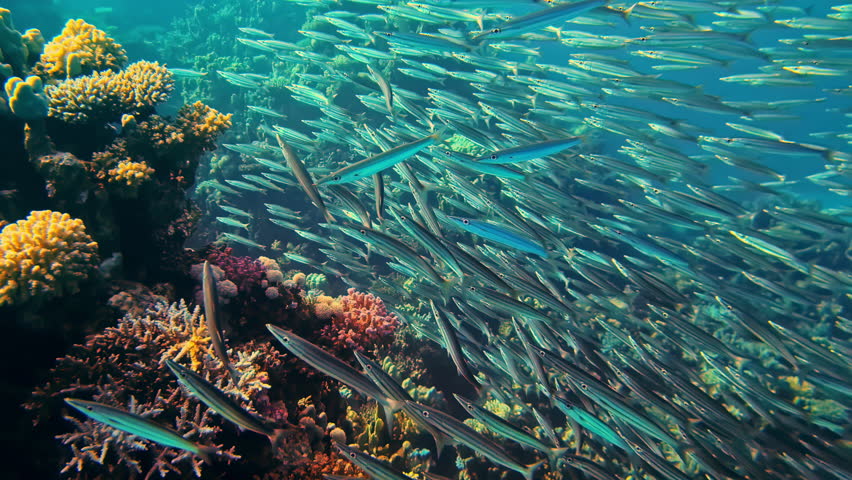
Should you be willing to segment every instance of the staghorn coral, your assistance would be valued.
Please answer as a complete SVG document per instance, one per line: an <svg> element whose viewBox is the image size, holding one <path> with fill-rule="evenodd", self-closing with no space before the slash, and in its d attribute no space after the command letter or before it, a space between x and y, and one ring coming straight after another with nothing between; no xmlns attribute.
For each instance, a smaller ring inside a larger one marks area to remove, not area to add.
<svg viewBox="0 0 852 480"><path fill-rule="evenodd" d="M399 325L399 321L394 314L388 313L383 301L374 295L357 292L354 288L350 288L347 295L340 299L342 306L342 314L332 316L331 324L322 327L321 336L339 351L354 349L361 351L375 346L389 343L392 339L392 335Z"/></svg>
<svg viewBox="0 0 852 480"><path fill-rule="evenodd" d="M76 292L80 283L87 278L97 265L97 245L87 233L82 221L65 214L48 210L34 211L25 219L4 227L0 236L0 305L17 304L34 299L39 300Z"/></svg>
<svg viewBox="0 0 852 480"><path fill-rule="evenodd" d="M340 457L336 451L328 454L320 452L312 454L310 462L300 465L286 474L280 476L281 480L325 480L324 474L337 475L356 478L368 478L360 469L345 459Z"/></svg>
<svg viewBox="0 0 852 480"><path fill-rule="evenodd" d="M166 100L173 87L172 74L163 66L156 62L140 61L130 65L126 70L118 72L106 70L75 78L62 81L55 85L49 85L45 90L49 103L49 116L66 122L79 124L91 121L107 121L119 119L124 115L140 115L151 112L155 105Z"/></svg>
<svg viewBox="0 0 852 480"><path fill-rule="evenodd" d="M117 71L125 65L128 59L123 48L103 31L87 23L82 19L68 21L60 34L44 46L44 51L39 61L34 68L35 73L46 78L64 79L89 74L93 72L107 70Z"/></svg>
<svg viewBox="0 0 852 480"><path fill-rule="evenodd" d="M143 315L126 315L114 326L89 338L85 344L76 346L73 352L60 359L51 373L52 382L36 390L28 408L39 411L38 420L47 421L61 409L61 399L70 396L87 398L152 416L153 420L178 431L195 441L206 444L219 443L227 422L180 389L165 364L165 359L174 359L182 363L199 362L198 368L210 382L231 395L247 410L264 414L275 409L268 396L270 370L278 374L282 368L278 353L268 342L253 342L231 349L232 364L240 376L235 384L210 348L204 321L199 308L189 309L184 302L172 304L160 302L148 308ZM109 478L124 478L151 472L201 475L201 463L191 454L119 434L114 430L91 421L73 419L74 430L58 436L71 452L64 472L80 478L95 478L108 473ZM231 450L224 450L217 463L229 463L239 458ZM282 416L278 412L274 417L277 421Z"/></svg>

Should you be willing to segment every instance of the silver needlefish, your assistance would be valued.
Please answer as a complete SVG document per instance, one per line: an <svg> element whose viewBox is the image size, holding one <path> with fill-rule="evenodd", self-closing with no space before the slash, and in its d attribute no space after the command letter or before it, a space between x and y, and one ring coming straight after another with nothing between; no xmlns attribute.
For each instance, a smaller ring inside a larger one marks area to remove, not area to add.
<svg viewBox="0 0 852 480"><path fill-rule="evenodd" d="M310 174L292 147L283 139L281 135L276 135L276 139L288 165L300 184L315 206L320 210L327 222L334 222L335 220L326 207L320 195Z"/></svg>
<svg viewBox="0 0 852 480"><path fill-rule="evenodd" d="M459 374L473 386L474 386L479 394L484 386L476 380L475 376L468 366L455 330L447 317L443 311L437 307L434 300L430 299L429 303L443 341L444 346L451 358Z"/></svg>
<svg viewBox="0 0 852 480"><path fill-rule="evenodd" d="M210 456L218 453L218 449L212 446L205 446L189 441L176 431L166 428L144 417L110 406L100 403L66 397L65 402L91 419L127 433L143 438L158 444L187 451L195 454L202 458L205 462L210 463Z"/></svg>
<svg viewBox="0 0 852 480"><path fill-rule="evenodd" d="M402 408L397 402L391 402L386 394L368 378L341 360L310 342L292 333L274 325L266 324L267 328L281 345L291 353L312 367L365 395L376 400L383 408L386 419L386 425L393 426L393 407Z"/></svg>
<svg viewBox="0 0 852 480"><path fill-rule="evenodd" d="M253 248L265 249L266 247L252 240L239 235L226 232L222 232L222 236L228 240L241 244L248 247Z"/></svg>
<svg viewBox="0 0 852 480"><path fill-rule="evenodd" d="M554 154L578 145L582 142L582 137L568 137L564 138L551 140L518 146L492 152L473 159L475 161L487 164L503 164L514 163L532 160Z"/></svg>
<svg viewBox="0 0 852 480"><path fill-rule="evenodd" d="M202 270L202 289L205 320L208 335L210 336L214 352L219 360L228 371L235 385L239 384L239 376L230 363L219 323L218 308L218 298L216 286L216 279L214 275L209 261L205 260Z"/></svg>
<svg viewBox="0 0 852 480"><path fill-rule="evenodd" d="M410 477L398 472L384 462L374 457L352 447L333 441L334 445L339 451L342 457L359 467L369 474L370 477L375 480L414 480Z"/></svg>
<svg viewBox="0 0 852 480"><path fill-rule="evenodd" d="M552 466L556 467L558 458L567 452L571 448L567 447L550 447L531 435L527 433L495 414L467 399L457 394L453 394L455 398L471 416L482 423L491 431L501 436L538 451L548 456L551 467Z"/></svg>
<svg viewBox="0 0 852 480"><path fill-rule="evenodd" d="M464 230L488 240L504 245L517 250L538 255L544 257L548 257L548 251L542 246L531 239L513 231L507 227L483 221L461 217L449 216L456 224Z"/></svg>
<svg viewBox="0 0 852 480"><path fill-rule="evenodd" d="M217 221L226 225L234 227L243 229L247 231L249 230L249 223L243 223L235 219L228 217L216 217Z"/></svg>
<svg viewBox="0 0 852 480"><path fill-rule="evenodd" d="M459 443L466 445L477 453L487 458L492 462L522 474L528 480L532 480L536 469L543 464L544 460L528 465L523 465L509 455L504 449L473 429L465 423L446 413L436 409L413 402L408 402L411 406L414 413L424 421L430 423L453 438Z"/></svg>
<svg viewBox="0 0 852 480"><path fill-rule="evenodd" d="M563 3L555 7L547 8L513 19L499 26L475 35L471 40L476 41L484 39L504 39L518 37L525 33L534 32L549 26L557 26L592 9L606 5L607 0L585 0L577 2Z"/></svg>
<svg viewBox="0 0 852 480"><path fill-rule="evenodd" d="M194 396L212 410L240 428L258 433L267 436L273 445L277 446L288 429L272 429L241 407L231 398L210 382L204 379L201 375L182 365L170 359L165 363L176 377L179 383L184 387Z"/></svg>
<svg viewBox="0 0 852 480"><path fill-rule="evenodd" d="M378 85L383 94L388 112L393 116L393 93L391 85L381 73L368 64L367 68L374 80Z"/></svg>
<svg viewBox="0 0 852 480"><path fill-rule="evenodd" d="M366 178L391 167L409 158L425 148L435 144L439 139L438 134L431 134L417 140L398 146L386 151L342 168L317 181L317 185L325 184L330 185L350 183Z"/></svg>

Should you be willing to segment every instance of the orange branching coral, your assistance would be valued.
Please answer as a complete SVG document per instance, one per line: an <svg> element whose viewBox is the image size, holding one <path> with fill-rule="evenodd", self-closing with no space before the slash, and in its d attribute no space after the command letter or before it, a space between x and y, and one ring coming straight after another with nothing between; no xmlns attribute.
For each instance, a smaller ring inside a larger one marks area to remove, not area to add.
<svg viewBox="0 0 852 480"><path fill-rule="evenodd" d="M123 48L104 32L80 19L68 21L62 32L44 47L44 52L35 68L35 72L46 77L59 78L70 78L103 70L120 70L128 60Z"/></svg>
<svg viewBox="0 0 852 480"><path fill-rule="evenodd" d="M76 292L80 282L87 278L96 265L98 244L87 234L82 220L72 218L67 214L46 210L32 212L27 218L6 226L0 232L0 305L18 303L35 298L46 298Z"/></svg>
<svg viewBox="0 0 852 480"><path fill-rule="evenodd" d="M119 72L106 70L77 78L62 81L45 89L49 102L49 116L71 123L84 123L90 121L117 120L124 114L134 115L149 112L157 104L166 100L173 87L174 82L171 73L163 66L155 62L140 61L129 66L126 70Z"/></svg>
<svg viewBox="0 0 852 480"><path fill-rule="evenodd" d="M178 114L177 125L184 133L188 139L191 139L203 149L209 149L213 147L217 136L230 127L232 114L223 114L199 101L182 107Z"/></svg>
<svg viewBox="0 0 852 480"><path fill-rule="evenodd" d="M360 469L356 467L346 460L342 458L335 452L330 454L320 453L316 453L312 454L311 461L304 465L298 467L290 472L284 479L287 480L324 480L324 474L339 475L360 478L367 478Z"/></svg>
<svg viewBox="0 0 852 480"><path fill-rule="evenodd" d="M145 138L145 143L161 153L167 152L171 148L183 144L185 140L185 135L180 128L168 123L161 117L157 115L153 115L143 122L140 122L137 126L137 134L134 138L138 137Z"/></svg>

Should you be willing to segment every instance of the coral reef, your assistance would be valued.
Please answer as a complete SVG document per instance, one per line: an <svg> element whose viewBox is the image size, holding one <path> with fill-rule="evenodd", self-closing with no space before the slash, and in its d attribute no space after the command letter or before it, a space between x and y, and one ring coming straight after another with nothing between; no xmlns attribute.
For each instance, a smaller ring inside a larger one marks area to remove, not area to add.
<svg viewBox="0 0 852 480"><path fill-rule="evenodd" d="M44 46L44 50L39 61L34 68L34 73L47 78L65 79L105 70L117 71L122 68L128 60L126 53L120 44L110 37L103 31L87 23L82 19L68 21L61 33Z"/></svg>
<svg viewBox="0 0 852 480"><path fill-rule="evenodd" d="M171 73L163 66L156 62L138 61L121 71L106 70L75 78L64 80L54 85L48 85L45 92L49 102L49 116L73 124L93 122L119 121L123 115L129 114L135 116L151 113L156 105L166 100L173 87L173 79Z"/></svg>
<svg viewBox="0 0 852 480"><path fill-rule="evenodd" d="M322 328L322 337L338 351L347 351L353 349L360 351L377 346L390 343L393 334L399 325L399 321L394 314L388 313L383 301L374 295L362 293L350 288L347 295L340 299L341 308L340 315L332 314L331 323Z"/></svg>
<svg viewBox="0 0 852 480"><path fill-rule="evenodd" d="M39 421L48 421L62 410L61 399L69 396L93 398L97 401L129 409L141 414L150 414L153 419L203 443L220 442L230 428L224 421L178 387L164 362L169 359L185 363L204 374L223 391L237 398L244 408L261 415L274 410L268 396L270 371L278 373L281 367L276 350L268 343L251 342L231 349L232 365L240 375L237 383L231 382L225 368L211 350L204 320L199 308L189 309L183 302L174 304L156 303L140 315L129 314L119 320L117 325L89 338L85 344L77 346L74 352L60 359L51 374L52 381L37 390L28 407L39 411ZM79 478L94 478L100 473L112 470L111 478L122 478L151 471L200 472L201 462L184 452L125 436L92 421L74 419L74 432L60 434L60 439L71 449L65 470L76 472ZM239 460L234 449L224 449L219 461L225 464ZM276 413L275 421L286 421L286 417Z"/></svg>
<svg viewBox="0 0 852 480"><path fill-rule="evenodd" d="M90 275L98 261L98 245L87 233L83 222L63 213L45 210L34 211L25 219L4 227L0 234L0 305L18 303L33 299L43 300L76 292L80 283Z"/></svg>

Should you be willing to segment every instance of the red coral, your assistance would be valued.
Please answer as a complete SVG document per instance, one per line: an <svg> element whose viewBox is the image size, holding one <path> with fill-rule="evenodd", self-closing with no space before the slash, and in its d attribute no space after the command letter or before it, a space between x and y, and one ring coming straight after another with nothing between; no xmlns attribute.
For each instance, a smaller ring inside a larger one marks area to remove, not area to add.
<svg viewBox="0 0 852 480"><path fill-rule="evenodd" d="M232 255L232 248L215 248L211 249L206 258L210 263L219 267L224 271L226 278L236 284L240 293L250 293L255 286L260 286L265 277L265 268L261 262L251 257L245 256L236 256Z"/></svg>
<svg viewBox="0 0 852 480"><path fill-rule="evenodd" d="M349 288L348 295L341 298L342 307L342 315L334 315L330 324L322 328L321 336L340 352L352 349L363 351L369 346L375 346L390 343L393 334L399 325L399 321L394 314L388 313L383 301L375 295L358 292L353 288Z"/></svg>

